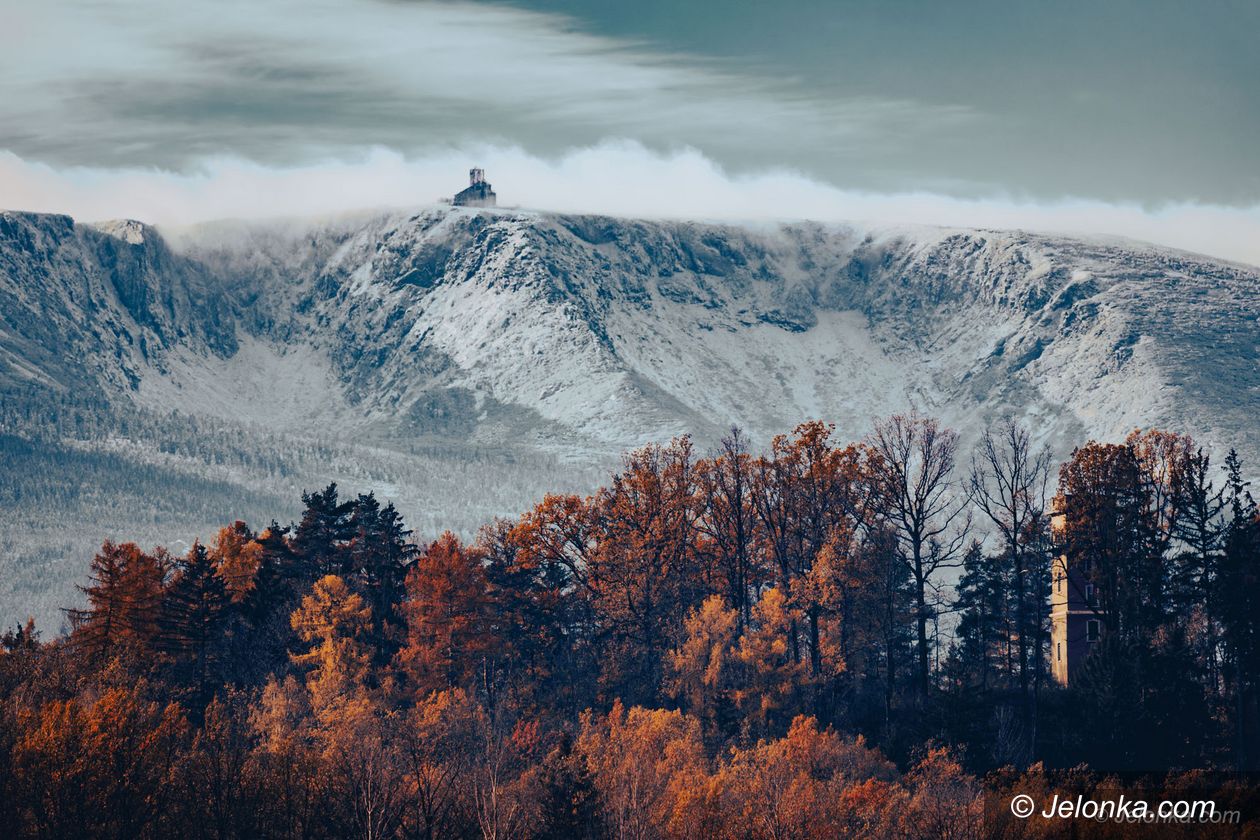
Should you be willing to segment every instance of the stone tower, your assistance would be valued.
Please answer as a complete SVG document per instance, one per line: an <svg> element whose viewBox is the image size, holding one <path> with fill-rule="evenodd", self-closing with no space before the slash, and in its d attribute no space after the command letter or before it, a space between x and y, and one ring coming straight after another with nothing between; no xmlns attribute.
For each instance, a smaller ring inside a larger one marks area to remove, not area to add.
<svg viewBox="0 0 1260 840"><path fill-rule="evenodd" d="M454 196L453 204L457 206L482 207L496 207L496 196L490 184L486 181L484 170L480 168L472 168L469 172L469 186Z"/></svg>
<svg viewBox="0 0 1260 840"><path fill-rule="evenodd" d="M1102 636L1102 624L1095 587L1091 580L1091 558L1069 557L1065 550L1053 560L1051 574L1051 675L1057 684L1067 686L1073 678L1078 667ZM1051 514L1051 532L1055 545L1066 544L1067 500L1060 496L1055 498Z"/></svg>

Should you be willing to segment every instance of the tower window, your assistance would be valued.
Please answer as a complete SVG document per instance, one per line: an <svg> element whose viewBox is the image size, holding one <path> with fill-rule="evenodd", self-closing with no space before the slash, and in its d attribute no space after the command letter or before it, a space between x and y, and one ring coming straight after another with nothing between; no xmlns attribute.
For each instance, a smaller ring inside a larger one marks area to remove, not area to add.
<svg viewBox="0 0 1260 840"><path fill-rule="evenodd" d="M1099 640L1100 636L1100 622L1097 620L1088 620L1086 628L1086 637L1088 642L1095 642Z"/></svg>
<svg viewBox="0 0 1260 840"><path fill-rule="evenodd" d="M1056 646L1056 655L1058 661L1062 661L1062 643L1057 641Z"/></svg>

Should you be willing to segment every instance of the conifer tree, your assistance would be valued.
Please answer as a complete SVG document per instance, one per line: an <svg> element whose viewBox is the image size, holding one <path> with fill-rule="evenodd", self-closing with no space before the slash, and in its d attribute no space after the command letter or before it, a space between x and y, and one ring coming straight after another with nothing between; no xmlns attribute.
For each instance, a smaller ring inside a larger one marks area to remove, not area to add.
<svg viewBox="0 0 1260 840"><path fill-rule="evenodd" d="M1225 464L1227 473L1226 490L1229 518L1219 572L1218 601L1226 659L1226 675L1233 699L1232 717L1235 767L1245 770L1260 769L1260 623L1260 512L1242 476L1242 465L1235 451L1230 451Z"/></svg>
<svg viewBox="0 0 1260 840"><path fill-rule="evenodd" d="M1218 698L1222 691L1220 661L1219 577L1221 555L1227 531L1227 522L1222 515L1226 509L1225 487L1216 488L1212 482L1210 457L1201 449L1183 456L1181 491L1181 514L1176 524L1175 535L1181 549L1175 557L1170 584L1171 613L1184 618L1191 625L1188 629L1203 661L1206 685L1211 695Z"/></svg>
<svg viewBox="0 0 1260 840"><path fill-rule="evenodd" d="M303 575L313 579L328 575L344 576L350 572L350 556L346 548L354 533L351 518L355 505L354 500L339 501L337 485L334 481L321 491L303 494L302 498L305 508L302 518L294 533L293 550L301 565Z"/></svg>
<svg viewBox="0 0 1260 840"><path fill-rule="evenodd" d="M150 645L156 633L166 569L162 558L145 554L133 543L116 544L107 540L92 560L89 586L79 588L88 600L88 608L67 610L75 631L73 641L88 654L90 661L97 663L125 649L132 654L142 654Z"/></svg>
<svg viewBox="0 0 1260 840"><path fill-rule="evenodd" d="M348 548L355 579L373 612L373 644L385 653L392 646L389 629L400 624L398 607L402 599L406 573L420 551L417 545L408 541L411 531L407 529L392 502L382 508L373 493L357 497L349 523L353 536Z"/></svg>
<svg viewBox="0 0 1260 840"><path fill-rule="evenodd" d="M466 546L448 531L425 550L406 577L407 598L404 608L407 626L407 642L398 657L418 696L446 688L490 689L485 680L491 658L497 654L498 643L492 627L488 586L480 549Z"/></svg>
<svg viewBox="0 0 1260 840"><path fill-rule="evenodd" d="M984 555L979 544L972 544L964 558L962 574L958 583L955 607L960 616L956 631L958 643L956 655L965 680L964 690L979 689L983 691L998 687L997 680L1003 674L1009 675L1003 665L1006 658L1003 648L1011 636L1008 620L1009 587L1003 573L1005 566Z"/></svg>
<svg viewBox="0 0 1260 840"><path fill-rule="evenodd" d="M163 606L159 639L161 648L173 658L177 671L195 687L199 701L205 702L213 692L214 668L220 657L229 598L227 587L212 556L201 543L195 542L167 590Z"/></svg>
<svg viewBox="0 0 1260 840"><path fill-rule="evenodd" d="M301 582L297 569L298 565L288 536L290 529L272 520L269 526L257 535L255 541L258 546L258 561L252 584L249 588L244 603L246 615L256 622L275 610L287 606L287 598L297 589Z"/></svg>

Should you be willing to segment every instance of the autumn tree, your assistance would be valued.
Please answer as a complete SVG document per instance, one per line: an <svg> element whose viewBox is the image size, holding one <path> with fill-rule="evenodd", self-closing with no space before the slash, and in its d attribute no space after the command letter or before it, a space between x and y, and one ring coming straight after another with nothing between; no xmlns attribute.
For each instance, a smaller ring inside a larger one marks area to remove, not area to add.
<svg viewBox="0 0 1260 840"><path fill-rule="evenodd" d="M201 727L194 732L190 748L184 755L177 774L183 789L176 812L191 823L205 826L212 836L224 838L264 835L277 828L266 823L260 800L263 794L249 730L249 696L242 692L228 691L213 698L204 710Z"/></svg>
<svg viewBox="0 0 1260 840"><path fill-rule="evenodd" d="M810 574L815 558L826 545L853 536L855 502L854 483L857 449L839 450L830 443L834 427L817 420L799 425L791 436L775 436L768 455L757 460L754 503L767 551L776 571L775 584L790 602L801 608L806 621L803 657L801 631L795 625L788 640L793 658L806 660L815 676L822 670L820 626L822 606L803 597L810 593L800 591L799 581Z"/></svg>
<svg viewBox="0 0 1260 840"><path fill-rule="evenodd" d="M980 786L975 778L967 774L955 756L945 746L928 746L902 782L910 794L903 811L897 814L898 835L913 838L940 838L944 840L973 840L982 836L984 810Z"/></svg>
<svg viewBox="0 0 1260 840"><path fill-rule="evenodd" d="M755 593L765 576L757 546L759 535L757 513L754 497L755 468L754 459L747 449L746 439L738 428L733 428L722 440L717 455L697 465L699 490L703 498L703 514L696 524L704 539L701 551L714 573L706 578L711 590L718 591L716 584L729 604L735 609L740 631L750 618Z"/></svg>
<svg viewBox="0 0 1260 840"><path fill-rule="evenodd" d="M731 836L772 839L840 835L845 792L849 786L869 780L892 782L896 777L895 767L861 739L849 740L828 729L820 729L817 719L798 715L783 738L759 741L747 749L733 748L715 776L714 788L720 791L723 829Z"/></svg>
<svg viewBox="0 0 1260 840"><path fill-rule="evenodd" d="M808 663L797 660L790 654L789 635L800 622L800 612L792 607L784 593L776 587L765 591L754 609L751 623L738 640L736 658L742 667L745 677L735 692L735 701L755 734L764 735L793 718L805 703L812 681Z"/></svg>
<svg viewBox="0 0 1260 840"><path fill-rule="evenodd" d="M326 575L315 583L310 594L304 597L298 609L292 614L291 625L299 640L309 646L307 651L293 656L294 664L308 668L307 684L311 694L311 704L317 716L335 720L335 716L346 713L345 705L360 702L359 690L365 686L369 676L370 652L365 640L371 628L371 611L358 594L352 592L342 579L334 575Z"/></svg>
<svg viewBox="0 0 1260 840"><path fill-rule="evenodd" d="M736 718L734 696L742 681L735 647L739 626L738 611L728 608L722 596L712 594L686 618L682 643L667 655L666 693L677 701L684 712L699 718L707 732L729 735ZM751 632L751 620L745 627Z"/></svg>
<svg viewBox="0 0 1260 840"><path fill-rule="evenodd" d="M461 688L436 691L421 699L408 712L403 723L401 757L405 788L404 826L411 834L428 840L461 834L472 806L465 798L470 787L469 777L473 772L472 754L477 737L479 710L475 701Z"/></svg>
<svg viewBox="0 0 1260 840"><path fill-rule="evenodd" d="M231 525L220 529L210 551L210 555L233 603L240 604L245 601L255 586L262 560L263 547L245 522L238 520Z"/></svg>
<svg viewBox="0 0 1260 840"><path fill-rule="evenodd" d="M267 681L249 714L249 731L256 744L250 758L252 771L257 777L260 792L256 818L277 836L298 837L317 836L322 825L328 821L329 781L321 750L312 735L312 716L310 691L291 675L281 678L272 677Z"/></svg>
<svg viewBox="0 0 1260 840"><path fill-rule="evenodd" d="M586 569L594 606L608 645L604 676L616 695L654 702L661 687L663 655L670 648L688 610L704 597L696 548L697 492L690 440L681 437L667 447L649 446L626 455L622 469L594 499L597 535Z"/></svg>
<svg viewBox="0 0 1260 840"><path fill-rule="evenodd" d="M105 676L109 685L94 698L55 700L28 712L30 716L14 749L11 770L21 780L20 799L30 805L31 835L55 837L135 837L161 834L156 828L174 810L172 777L179 746L187 740L188 727L178 706L164 706L147 696L151 686L143 680L128 682L117 668Z"/></svg>
<svg viewBox="0 0 1260 840"><path fill-rule="evenodd" d="M1078 563L1086 580L1094 586L1093 608L1109 632L1136 637L1142 634L1147 609L1142 597L1150 586L1142 579L1150 573L1144 552L1143 490L1137 461L1130 446L1090 443L1074 451L1070 460L1060 468L1059 490L1064 516L1063 549L1070 563ZM1086 601L1082 591L1077 596Z"/></svg>
<svg viewBox="0 0 1260 840"><path fill-rule="evenodd" d="M294 656L294 663L311 667L307 680L313 724L312 731L320 751L320 759L335 793L341 797L353 832L361 837L390 837L402 816L402 791L397 770L399 759L395 733L399 725L397 713L385 705L371 668L372 609L338 577L330 574L320 579L292 616L292 625L300 640L310 645L308 652Z"/></svg>
<svg viewBox="0 0 1260 840"><path fill-rule="evenodd" d="M407 828L422 838L455 836L475 830L484 838L530 836L541 819L539 806L540 792L534 765L540 759L537 721L514 719L502 709L487 709L461 688L433 692L418 702L405 721L402 756L407 786L405 819Z"/></svg>
<svg viewBox="0 0 1260 840"><path fill-rule="evenodd" d="M490 620L489 592L482 552L477 547L465 545L449 531L425 549L406 577L406 598L403 607L407 628L406 643L397 657L416 696L423 697L431 691L452 688L488 688L485 678L492 668L491 660L496 654L497 644Z"/></svg>
<svg viewBox="0 0 1260 840"><path fill-rule="evenodd" d="M156 634L167 568L163 558L142 552L134 543L116 544L107 540L91 562L89 586L80 587L88 602L87 608L67 610L74 629L73 640L95 664L122 651L138 655L149 648Z"/></svg>
<svg viewBox="0 0 1260 840"><path fill-rule="evenodd" d="M656 710L634 707L627 711L619 700L606 715L583 713L577 749L584 756L599 797L602 819L612 835L630 840L642 840L671 835L671 827L688 823L694 818L695 800L688 793L704 786L708 771L698 721L677 711Z"/></svg>

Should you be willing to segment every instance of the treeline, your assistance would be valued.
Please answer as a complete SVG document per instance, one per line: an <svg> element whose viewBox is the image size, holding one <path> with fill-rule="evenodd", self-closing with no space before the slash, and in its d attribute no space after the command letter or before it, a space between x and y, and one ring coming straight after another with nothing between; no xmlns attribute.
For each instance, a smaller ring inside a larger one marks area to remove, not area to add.
<svg viewBox="0 0 1260 840"><path fill-rule="evenodd" d="M999 837L1003 823L984 819L982 792L1088 788L1087 775L1052 773L1084 762L1097 770L1253 769L1260 760L1256 683L1260 668L1260 520L1234 455L1218 470L1187 436L1137 431L1122 445L1086 443L1052 479L1050 459L1014 421L993 428L962 464L955 434L927 417L887 419L864 441L841 445L825 423L806 423L754 454L735 430L706 458L685 438L631 452L606 486L588 497L550 495L518 519L492 522L468 545L449 533L419 544L393 507L368 494L344 499L335 485L305 495L301 522L255 530L239 521L181 557L107 542L96 556L68 637L43 642L31 623L4 636L0 687L0 833L6 836L409 837ZM1052 685L1048 618L1054 557L1085 558L1103 635L1065 690Z"/></svg>

